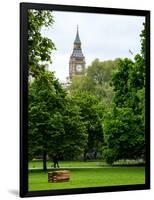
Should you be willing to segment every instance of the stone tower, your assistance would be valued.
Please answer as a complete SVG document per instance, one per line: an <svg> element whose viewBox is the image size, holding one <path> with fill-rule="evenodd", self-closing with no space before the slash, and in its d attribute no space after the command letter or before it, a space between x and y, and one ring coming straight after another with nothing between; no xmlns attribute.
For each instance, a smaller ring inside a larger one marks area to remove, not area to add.
<svg viewBox="0 0 154 200"><path fill-rule="evenodd" d="M79 35L78 27L77 25L77 30L76 37L74 42L73 51L70 57L69 66L69 77L71 80L73 76L79 76L84 75L85 71L85 58L82 52L81 45L81 43Z"/></svg>

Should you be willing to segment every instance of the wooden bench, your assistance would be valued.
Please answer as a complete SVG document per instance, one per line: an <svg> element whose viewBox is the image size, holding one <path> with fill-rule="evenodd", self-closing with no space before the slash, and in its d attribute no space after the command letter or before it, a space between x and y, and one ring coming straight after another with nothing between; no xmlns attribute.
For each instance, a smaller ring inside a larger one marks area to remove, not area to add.
<svg viewBox="0 0 154 200"><path fill-rule="evenodd" d="M48 182L66 182L70 180L70 172L67 170L58 170L56 171L48 172Z"/></svg>

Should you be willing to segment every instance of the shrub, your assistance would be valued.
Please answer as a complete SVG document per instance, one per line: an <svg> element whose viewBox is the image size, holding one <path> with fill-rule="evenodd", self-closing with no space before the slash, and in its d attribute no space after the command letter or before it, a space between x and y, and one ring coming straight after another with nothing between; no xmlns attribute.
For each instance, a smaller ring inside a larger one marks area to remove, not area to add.
<svg viewBox="0 0 154 200"><path fill-rule="evenodd" d="M116 154L113 150L106 147L103 149L103 158L106 162L108 164L112 165L115 160L116 162Z"/></svg>

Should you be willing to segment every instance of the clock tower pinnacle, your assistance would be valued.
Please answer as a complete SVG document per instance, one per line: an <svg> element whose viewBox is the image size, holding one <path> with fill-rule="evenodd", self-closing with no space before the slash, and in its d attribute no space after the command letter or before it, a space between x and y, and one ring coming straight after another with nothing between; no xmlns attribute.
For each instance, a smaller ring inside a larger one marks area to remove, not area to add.
<svg viewBox="0 0 154 200"><path fill-rule="evenodd" d="M81 46L81 42L80 40L78 26L77 27L77 31L74 43L73 50L73 51L70 57L69 66L69 77L71 80L73 76L82 75L84 75L85 71L85 58L82 52Z"/></svg>

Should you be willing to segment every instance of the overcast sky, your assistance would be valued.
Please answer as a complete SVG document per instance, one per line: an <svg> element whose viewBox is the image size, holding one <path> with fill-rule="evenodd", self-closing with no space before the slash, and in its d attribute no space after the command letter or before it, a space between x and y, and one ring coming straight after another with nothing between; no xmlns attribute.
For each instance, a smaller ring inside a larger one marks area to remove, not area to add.
<svg viewBox="0 0 154 200"><path fill-rule="evenodd" d="M54 18L54 23L52 27L47 29L43 29L41 33L51 39L54 43L57 49L52 56L53 63L49 68L50 70L55 71L55 75L60 81L64 82L69 75L69 59L73 49L73 44L76 35L77 25L79 26L79 34L82 45L82 50L86 60L86 66L90 65L90 64L95 58L99 58L101 61L105 60L114 59L120 57L126 57L133 58L129 51L129 49L135 54L140 52L140 38L139 36L143 27L143 23L146 17L117 15L97 14L82 13L72 12L65 12L53 11L52 14Z"/></svg>

